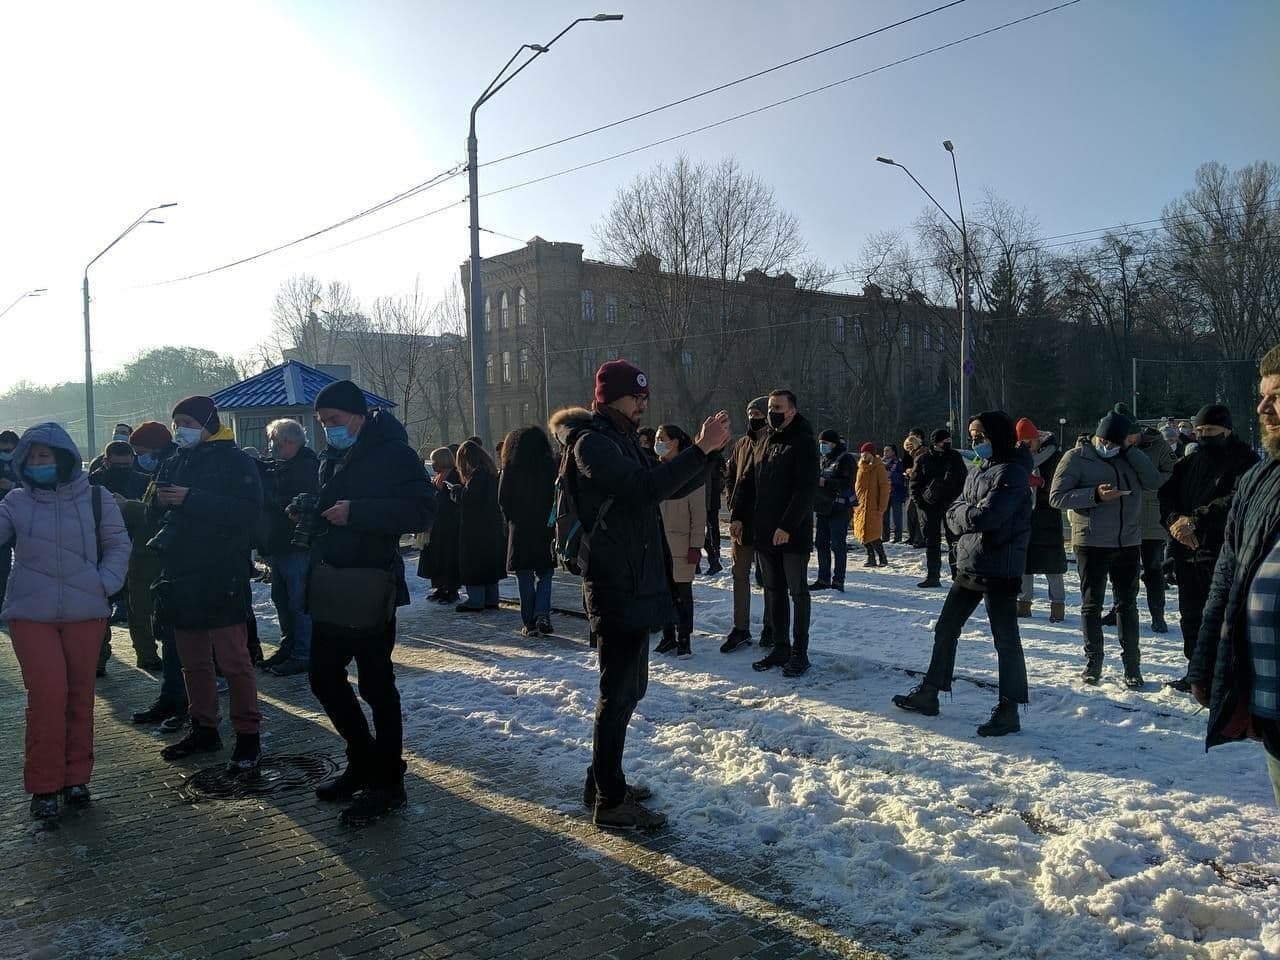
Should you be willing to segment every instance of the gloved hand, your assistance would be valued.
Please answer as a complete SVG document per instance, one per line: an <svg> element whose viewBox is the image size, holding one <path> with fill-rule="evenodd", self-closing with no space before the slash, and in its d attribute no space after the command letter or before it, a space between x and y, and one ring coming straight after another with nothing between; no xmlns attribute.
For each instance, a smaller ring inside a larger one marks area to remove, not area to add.
<svg viewBox="0 0 1280 960"><path fill-rule="evenodd" d="M696 565L701 561L701 549L695 547L688 550L686 558L686 563Z"/></svg>

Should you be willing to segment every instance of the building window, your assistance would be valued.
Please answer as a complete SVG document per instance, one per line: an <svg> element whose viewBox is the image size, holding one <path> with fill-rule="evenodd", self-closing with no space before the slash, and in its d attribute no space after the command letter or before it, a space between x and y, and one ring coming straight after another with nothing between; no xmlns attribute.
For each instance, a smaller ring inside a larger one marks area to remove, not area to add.
<svg viewBox="0 0 1280 960"><path fill-rule="evenodd" d="M510 384L512 381L512 375L511 352L502 352L501 358L502 366L502 384Z"/></svg>
<svg viewBox="0 0 1280 960"><path fill-rule="evenodd" d="M901 341L903 347L909 349L911 346L911 330L910 326L904 324L901 331Z"/></svg>
<svg viewBox="0 0 1280 960"><path fill-rule="evenodd" d="M527 296L524 287L517 288L516 301L516 319L517 325L522 326L526 325L528 321L527 302Z"/></svg>
<svg viewBox="0 0 1280 960"><path fill-rule="evenodd" d="M492 354L486 355L486 383L492 386L495 382L494 357Z"/></svg>
<svg viewBox="0 0 1280 960"><path fill-rule="evenodd" d="M501 407L502 419L502 427L500 432L504 435L512 429L510 419L510 408L505 404Z"/></svg>
<svg viewBox="0 0 1280 960"><path fill-rule="evenodd" d="M846 339L845 318L842 316L836 316L834 319L834 340L838 343L844 343Z"/></svg>
<svg viewBox="0 0 1280 960"><path fill-rule="evenodd" d="M509 302L509 296L504 290L500 295L499 304L499 324L501 329L508 329L510 325Z"/></svg>
<svg viewBox="0 0 1280 960"><path fill-rule="evenodd" d="M863 327L861 318L854 318L853 323L853 334L855 339L861 340L863 336Z"/></svg>
<svg viewBox="0 0 1280 960"><path fill-rule="evenodd" d="M530 350L527 348L520 348L518 356L518 368L517 375L520 382L529 382L530 378Z"/></svg>
<svg viewBox="0 0 1280 960"><path fill-rule="evenodd" d="M693 352L687 350L681 351L681 363L686 372L692 371L694 362Z"/></svg>
<svg viewBox="0 0 1280 960"><path fill-rule="evenodd" d="M923 341L923 348L926 352L932 349L932 332L930 327L927 324L922 331Z"/></svg>
<svg viewBox="0 0 1280 960"><path fill-rule="evenodd" d="M618 319L618 305L616 296L613 294L607 294L605 300L605 322L610 324L617 323Z"/></svg>
<svg viewBox="0 0 1280 960"><path fill-rule="evenodd" d="M629 321L633 324L641 324L644 323L645 313L643 304L636 302L629 303Z"/></svg>
<svg viewBox="0 0 1280 960"><path fill-rule="evenodd" d="M520 405L520 410L521 424L522 426L531 424L531 408L529 402L522 402Z"/></svg>
<svg viewBox="0 0 1280 960"><path fill-rule="evenodd" d="M492 306L490 297L486 296L484 300L484 330L487 332L492 329Z"/></svg>
<svg viewBox="0 0 1280 960"><path fill-rule="evenodd" d="M593 291L590 289L582 289L581 294L581 318L584 323L595 323L595 305Z"/></svg>

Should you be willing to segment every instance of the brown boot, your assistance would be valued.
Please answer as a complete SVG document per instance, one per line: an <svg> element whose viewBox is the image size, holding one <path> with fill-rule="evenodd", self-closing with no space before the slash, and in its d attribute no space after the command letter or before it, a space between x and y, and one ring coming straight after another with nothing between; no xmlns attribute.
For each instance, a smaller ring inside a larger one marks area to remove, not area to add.
<svg viewBox="0 0 1280 960"><path fill-rule="evenodd" d="M1065 603L1059 603L1051 602L1050 607L1050 614L1049 621L1052 623L1060 623L1065 621Z"/></svg>
<svg viewBox="0 0 1280 960"><path fill-rule="evenodd" d="M1032 601L1019 600L1017 604L1017 616L1020 618L1030 618L1032 615Z"/></svg>

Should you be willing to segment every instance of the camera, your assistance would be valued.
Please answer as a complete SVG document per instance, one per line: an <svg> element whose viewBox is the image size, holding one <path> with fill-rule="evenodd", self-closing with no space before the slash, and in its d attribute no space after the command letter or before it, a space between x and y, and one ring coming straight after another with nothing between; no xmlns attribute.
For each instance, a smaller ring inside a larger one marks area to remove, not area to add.
<svg viewBox="0 0 1280 960"><path fill-rule="evenodd" d="M288 512L298 517L296 525L290 539L290 545L302 549L309 549L314 539L325 532L327 523L320 514L318 508L319 497L315 494L300 493L289 504Z"/></svg>

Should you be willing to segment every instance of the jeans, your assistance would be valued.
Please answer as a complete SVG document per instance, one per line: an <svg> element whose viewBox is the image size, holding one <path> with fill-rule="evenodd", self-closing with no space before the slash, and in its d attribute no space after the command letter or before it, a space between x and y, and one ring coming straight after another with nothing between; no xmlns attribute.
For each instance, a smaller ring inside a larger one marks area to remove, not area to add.
<svg viewBox="0 0 1280 960"><path fill-rule="evenodd" d="M789 645L792 653L806 657L809 643L810 612L810 595L807 580L808 554L788 553L776 548L757 547L757 555L761 568L769 611L775 653L786 653ZM792 603L794 606L794 625L790 624ZM789 634L793 638L788 645Z"/></svg>
<svg viewBox="0 0 1280 960"><path fill-rule="evenodd" d="M311 648L312 621L305 609L306 582L309 569L309 553L302 551L289 551L271 557L271 597L277 611L281 633L280 652L290 659L308 660Z"/></svg>
<svg viewBox="0 0 1280 960"><path fill-rule="evenodd" d="M731 543L731 554L733 585L733 612L734 628L750 633L750 612L752 581L752 568L757 556L757 549L749 544ZM764 608L763 623L767 629L771 621L771 595L766 591L764 598Z"/></svg>
<svg viewBox="0 0 1280 960"><path fill-rule="evenodd" d="M904 503L900 501L891 501L884 515L884 526L882 540L887 541L891 539L891 528L893 542L898 542L902 539Z"/></svg>
<svg viewBox="0 0 1280 960"><path fill-rule="evenodd" d="M1065 586L1063 574L1044 574L1047 581L1050 603L1065 604ZM1026 602L1033 602L1035 589L1035 574L1025 574L1021 580L1021 592L1019 599Z"/></svg>
<svg viewBox="0 0 1280 960"><path fill-rule="evenodd" d="M532 627L537 618L551 615L551 594L554 570L549 569L537 572L526 570L515 572L519 589L522 621L524 626ZM496 584L494 588L496 603Z"/></svg>
<svg viewBox="0 0 1280 960"><path fill-rule="evenodd" d="M1099 667L1103 659L1103 632L1101 622L1108 578L1112 587L1125 675L1136 675L1141 667L1138 640L1138 616L1136 602L1139 580L1140 547L1109 548L1080 546L1075 548L1082 596L1081 612L1084 635L1084 651L1089 665Z"/></svg>
<svg viewBox="0 0 1280 960"><path fill-rule="evenodd" d="M396 622L393 617L386 626L371 633L355 633L327 624L315 624L309 671L310 686L336 730L344 738L349 765L363 773L377 787L393 787L402 783L406 765L402 759L403 729L400 703L391 656L396 640ZM357 664L359 696L369 705L373 719L373 734L348 679L347 668L353 659Z"/></svg>
<svg viewBox="0 0 1280 960"><path fill-rule="evenodd" d="M952 579L956 576L956 560L955 539L944 524L945 508L925 508L922 510L924 521L924 534L926 545L926 561L927 579L934 580L940 579L941 563L941 545L945 536L948 552L948 562Z"/></svg>
<svg viewBox="0 0 1280 960"><path fill-rule="evenodd" d="M638 703L646 693L648 676L648 630L631 630L627 631L605 631L598 635L600 682L593 729L592 763L587 774L587 791L594 785L598 804L606 808L616 806L625 800L627 784L621 767L628 724Z"/></svg>
<svg viewBox="0 0 1280 960"><path fill-rule="evenodd" d="M937 690L950 691L953 677L958 640L965 624L980 603L985 603L998 660L1000 698L1017 703L1028 703L1028 683L1017 618L1016 600L1019 584L1015 577L1007 581L992 583L984 594L952 583L935 627L933 651L925 682Z"/></svg>
<svg viewBox="0 0 1280 960"><path fill-rule="evenodd" d="M817 580L821 583L843 585L845 581L848 551L848 535L850 520L850 511L846 508L835 508L829 516L815 515L815 542L818 569ZM831 566L834 553L834 572Z"/></svg>
<svg viewBox="0 0 1280 960"><path fill-rule="evenodd" d="M488 607L497 607L499 600L498 587L497 583L480 585L465 585L466 599L463 605L475 609L480 609Z"/></svg>
<svg viewBox="0 0 1280 960"><path fill-rule="evenodd" d="M1189 660L1193 658L1202 621L1203 611L1208 599L1215 563L1211 562L1195 562L1179 557L1175 561L1176 573L1179 595L1179 606L1184 655Z"/></svg>
<svg viewBox="0 0 1280 960"><path fill-rule="evenodd" d="M230 689L230 709L232 726L236 733L259 734L261 719L257 698L256 681L246 637L246 624L240 623L230 626L205 629L176 629L174 638L183 667L193 722L209 728L217 728L219 721L219 703L214 664L214 655Z"/></svg>

